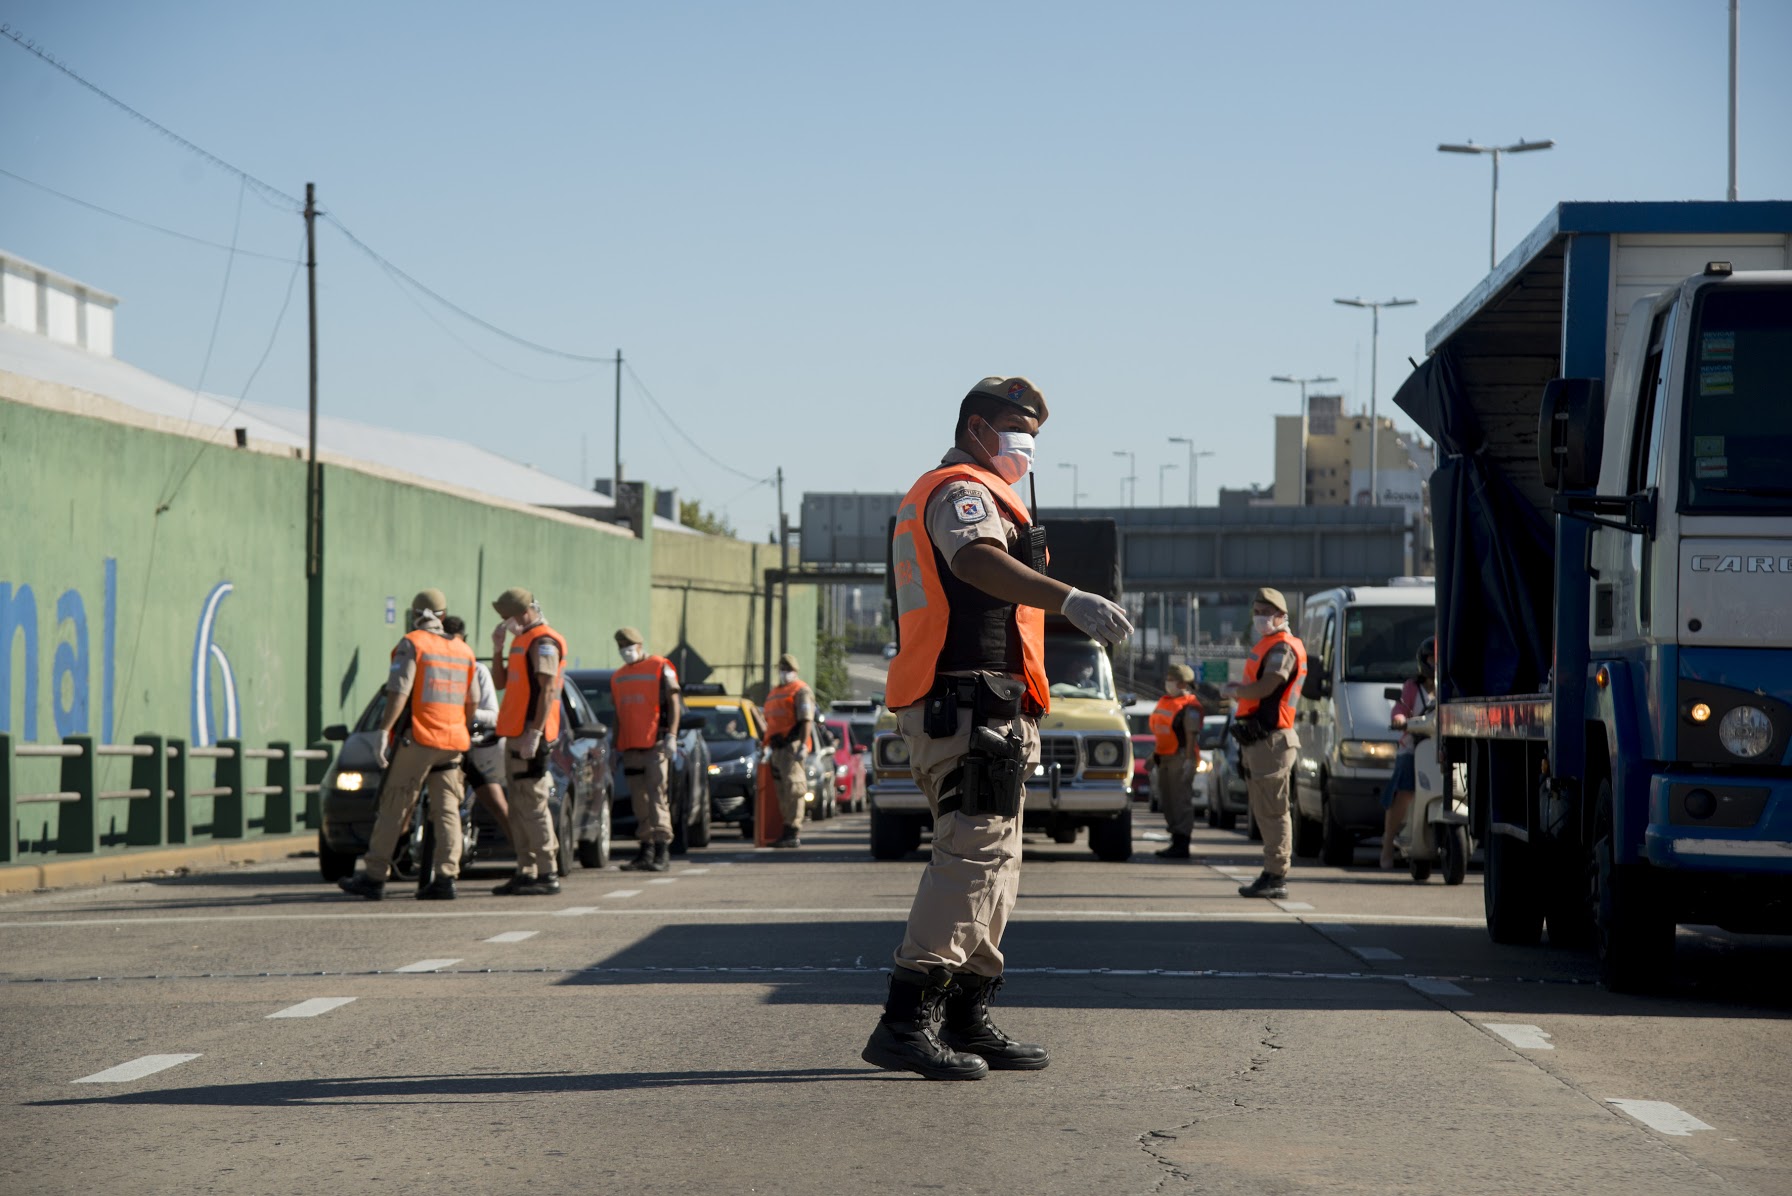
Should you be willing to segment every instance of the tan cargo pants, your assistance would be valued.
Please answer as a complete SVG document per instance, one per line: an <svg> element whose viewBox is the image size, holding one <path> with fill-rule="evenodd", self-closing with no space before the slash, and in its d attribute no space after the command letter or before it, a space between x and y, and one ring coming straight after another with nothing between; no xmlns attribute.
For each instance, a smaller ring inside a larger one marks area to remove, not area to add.
<svg viewBox="0 0 1792 1196"><path fill-rule="evenodd" d="M518 872L523 876L557 876L558 841L549 803L552 790L552 776L548 770L545 744L534 762L506 750L505 757L510 838L515 852ZM529 776L532 765L541 769L540 776Z"/></svg>
<svg viewBox="0 0 1792 1196"><path fill-rule="evenodd" d="M1165 819L1167 828L1172 835L1191 835L1195 825L1194 800L1194 787L1195 775L1193 762L1185 755L1179 753L1167 756L1160 755L1155 758L1154 780L1158 790L1159 807Z"/></svg>
<svg viewBox="0 0 1792 1196"><path fill-rule="evenodd" d="M1261 742L1241 747L1241 756L1249 774L1247 789L1252 815L1262 835L1264 870L1278 877L1285 877L1289 872L1292 850L1292 831L1289 799L1292 770L1298 754L1298 739L1293 729L1283 729Z"/></svg>
<svg viewBox="0 0 1792 1196"><path fill-rule="evenodd" d="M924 972L937 966L987 977L1001 976L1005 964L999 944L1018 891L1024 809L1015 818L937 812L944 778L960 764L969 747L971 714L961 709L956 735L936 740L927 736L923 726L925 703L917 703L898 712L898 729L909 749L914 776L935 815L932 850L909 915L905 937L894 957L896 965ZM1036 720L1024 716L1013 721L995 720L988 725L1001 732L1013 729L1025 739L1028 762L1037 764L1041 752Z"/></svg>
<svg viewBox="0 0 1792 1196"><path fill-rule="evenodd" d="M405 741L398 746L388 766L381 789L376 820L365 859L366 874L374 881L386 881L398 841L426 783L431 797L429 814L434 832L433 864L437 877L456 879L462 851L462 833L460 810L464 794L459 752L426 747ZM452 765L434 772L440 765Z"/></svg>
<svg viewBox="0 0 1792 1196"><path fill-rule="evenodd" d="M621 759L636 820L637 839L643 843L670 843L673 835L668 793L671 768L671 749L663 743L652 748L621 751Z"/></svg>
<svg viewBox="0 0 1792 1196"><path fill-rule="evenodd" d="M786 833L796 833L803 823L809 784L802 756L796 743L772 749L769 759L772 780Z"/></svg>

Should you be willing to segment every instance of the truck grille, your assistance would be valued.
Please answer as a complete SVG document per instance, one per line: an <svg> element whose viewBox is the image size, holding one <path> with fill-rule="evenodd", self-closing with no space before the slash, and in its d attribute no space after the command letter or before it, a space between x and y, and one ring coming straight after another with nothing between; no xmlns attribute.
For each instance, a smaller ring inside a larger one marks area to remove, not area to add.
<svg viewBox="0 0 1792 1196"><path fill-rule="evenodd" d="M1078 764L1078 745L1075 737L1046 735L1042 737L1041 744L1040 764L1042 769L1048 771L1053 762L1059 764L1062 778L1069 779L1076 776Z"/></svg>

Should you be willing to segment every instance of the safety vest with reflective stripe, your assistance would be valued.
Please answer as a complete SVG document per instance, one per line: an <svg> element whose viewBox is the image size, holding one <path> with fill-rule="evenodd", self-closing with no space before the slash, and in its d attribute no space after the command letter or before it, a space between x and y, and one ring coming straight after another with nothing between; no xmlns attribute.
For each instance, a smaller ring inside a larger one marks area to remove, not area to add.
<svg viewBox="0 0 1792 1196"><path fill-rule="evenodd" d="M901 501L893 534L893 559L900 649L890 666L886 687L886 701L890 709L899 709L923 700L933 687L940 654L945 645L951 615L939 574L937 554L926 525L926 505L938 487L957 479L971 479L988 488L1009 519L1021 527L1031 526L1031 514L1009 485L994 473L976 464L947 465L924 474ZM1032 706L1041 714L1050 709L1049 683L1044 670L1044 611L1038 608L1016 604L1013 614L1023 654L1023 672Z"/></svg>
<svg viewBox="0 0 1792 1196"><path fill-rule="evenodd" d="M409 698L411 723L410 738L418 745L442 750L466 751L470 746L466 698L474 679L476 659L471 649L461 641L418 628L402 638L411 645L415 660L416 671Z"/></svg>
<svg viewBox="0 0 1792 1196"><path fill-rule="evenodd" d="M621 667L612 674L611 687L617 722L617 746L619 750L643 750L653 748L662 736L661 695L664 677L669 674L674 685L677 677L673 664L666 658L655 655Z"/></svg>
<svg viewBox="0 0 1792 1196"><path fill-rule="evenodd" d="M1247 659L1244 671L1244 683L1248 685L1259 680L1262 663L1272 649L1279 644L1287 644L1295 656L1296 666L1294 674L1280 692L1273 710L1273 722L1270 709L1262 709L1265 699L1239 699L1236 714L1237 720L1258 722L1266 731L1294 728L1297 704L1307 672L1307 656L1304 644L1284 627L1267 635L1254 647Z"/></svg>
<svg viewBox="0 0 1792 1196"><path fill-rule="evenodd" d="M773 736L788 736L795 728L798 722L799 698L808 688L802 680L796 680L773 688L767 695L763 707L765 717L767 741ZM807 752L809 745L803 744L801 749Z"/></svg>
<svg viewBox="0 0 1792 1196"><path fill-rule="evenodd" d="M1185 695L1178 696L1166 695L1160 698L1149 719L1149 726L1155 738L1155 750L1157 754L1167 756L1176 754L1184 746L1177 733L1179 721L1187 709L1192 707L1198 712L1202 709L1196 695Z"/></svg>
<svg viewBox="0 0 1792 1196"><path fill-rule="evenodd" d="M541 677L530 665L528 658L531 648L543 637L552 640L558 648L558 664L554 679L559 680L566 666L567 648L565 640L544 622L527 629L513 639L507 660L506 680L496 728L499 735L506 738L520 736L526 728L529 713L543 684ZM560 706L557 700L549 709L542 729L544 743L552 743L558 736L560 725Z"/></svg>

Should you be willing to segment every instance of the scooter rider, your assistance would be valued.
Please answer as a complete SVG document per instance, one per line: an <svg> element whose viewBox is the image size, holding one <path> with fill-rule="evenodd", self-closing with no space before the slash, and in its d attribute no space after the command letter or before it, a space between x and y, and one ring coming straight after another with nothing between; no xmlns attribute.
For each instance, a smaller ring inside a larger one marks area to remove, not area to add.
<svg viewBox="0 0 1792 1196"><path fill-rule="evenodd" d="M1428 637L1418 649L1418 673L1406 681L1392 712L1390 728L1401 731L1393 772L1384 791L1382 804L1386 811L1379 864L1384 871L1396 868L1396 836L1405 822L1416 788L1416 739L1407 726L1409 719L1428 717L1435 706L1435 637Z"/></svg>

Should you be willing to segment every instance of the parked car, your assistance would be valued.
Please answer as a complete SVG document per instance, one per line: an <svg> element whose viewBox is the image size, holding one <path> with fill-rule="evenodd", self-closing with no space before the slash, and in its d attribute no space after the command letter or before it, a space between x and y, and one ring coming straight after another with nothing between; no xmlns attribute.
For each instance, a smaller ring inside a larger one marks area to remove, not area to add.
<svg viewBox="0 0 1792 1196"><path fill-rule="evenodd" d="M1226 715L1206 715L1200 733L1202 756L1198 782L1204 785L1208 796L1206 818L1208 826L1226 830L1236 829L1240 814L1248 816L1248 791L1238 763L1238 745L1229 732L1230 717Z"/></svg>
<svg viewBox="0 0 1792 1196"><path fill-rule="evenodd" d="M758 708L751 701L722 693L722 687L690 685L686 690L686 705L691 714L704 716L704 725L700 731L709 751L708 776L712 821L743 826L746 836L751 837L757 770L762 757L763 722Z"/></svg>
<svg viewBox="0 0 1792 1196"><path fill-rule="evenodd" d="M704 847L710 843L711 812L708 766L711 758L701 730L708 724L704 715L695 711L684 714L678 729L668 792L673 828L672 853L682 855L691 847ZM568 669L565 674L568 682L585 696L597 718L613 731L615 714L610 682L614 669ZM612 823L616 836L634 838L636 821L628 785L620 763L620 753L610 744L610 763L612 775Z"/></svg>
<svg viewBox="0 0 1792 1196"><path fill-rule="evenodd" d="M844 717L830 716L823 720L834 736L834 776L836 800L840 809L849 813L857 813L865 810L866 794L866 766L869 749L869 738L863 748L853 741L851 723Z"/></svg>
<svg viewBox="0 0 1792 1196"><path fill-rule="evenodd" d="M1155 737L1148 726L1153 705L1140 701L1134 701L1126 706L1125 713L1129 728L1133 751L1133 769L1130 788L1133 801L1146 801L1153 812L1159 808L1152 789L1151 765L1155 749Z"/></svg>
<svg viewBox="0 0 1792 1196"><path fill-rule="evenodd" d="M563 688L560 736L550 745L549 770L554 782L548 802L560 842L558 872L568 874L575 858L585 867L602 868L608 864L612 841L610 733L576 687ZM343 744L321 783L322 824L319 830L319 867L323 880L333 882L354 873L356 860L367 851L385 773L376 762L376 738L385 711L386 694L383 688L368 704L354 724L326 727L324 737ZM515 861L507 828L498 825L468 791L463 809L462 869L488 862ZM420 801L409 832L395 853L394 866L400 877L414 877L428 823Z"/></svg>

